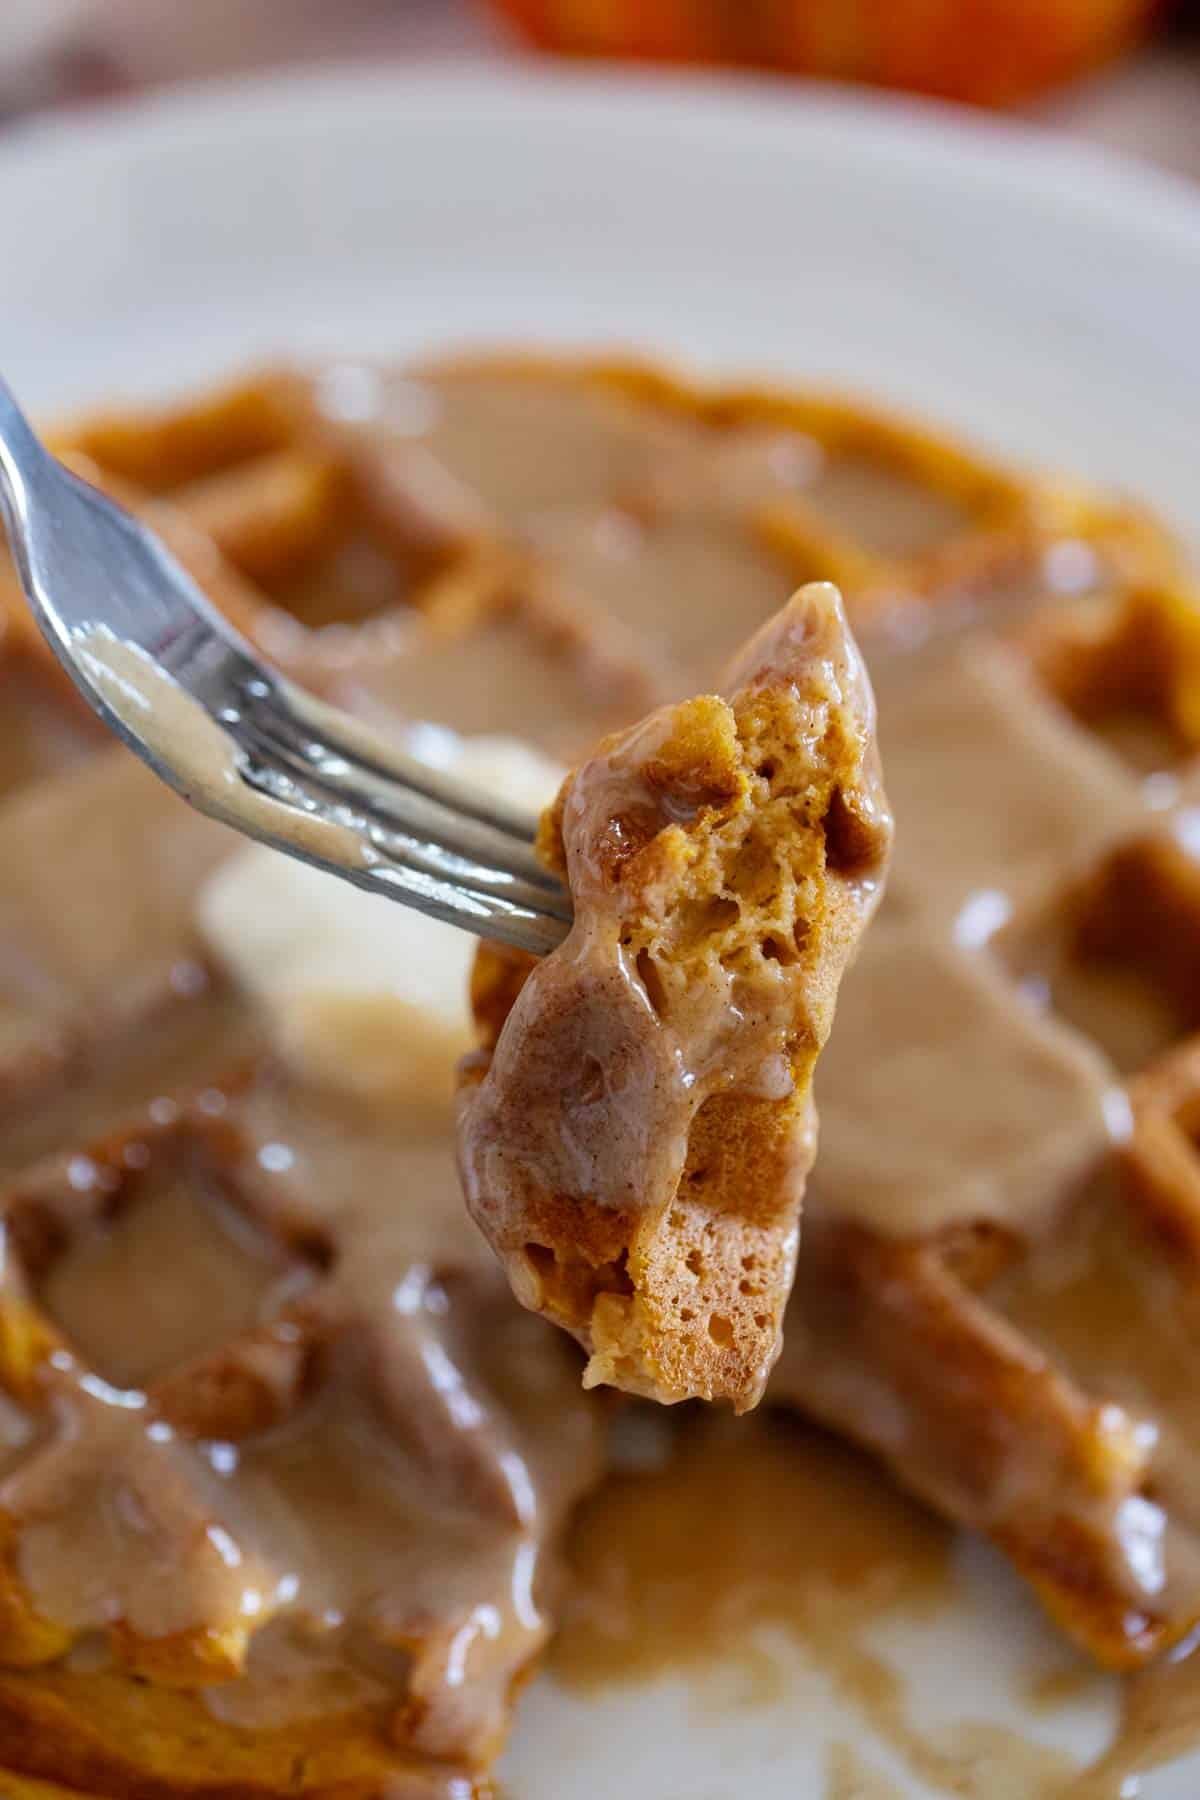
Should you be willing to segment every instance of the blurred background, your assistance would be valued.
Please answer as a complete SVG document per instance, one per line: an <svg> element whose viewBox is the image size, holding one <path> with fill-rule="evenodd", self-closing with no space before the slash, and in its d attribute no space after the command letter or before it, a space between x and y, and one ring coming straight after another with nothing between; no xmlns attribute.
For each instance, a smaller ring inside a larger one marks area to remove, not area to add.
<svg viewBox="0 0 1200 1800"><path fill-rule="evenodd" d="M9 129L49 108L111 103L122 96L182 80L328 60L473 56L499 59L535 52L668 63L767 68L793 79L816 76L923 92L985 106L1001 107L1125 150L1200 181L1200 0L0 0L0 120Z"/></svg>

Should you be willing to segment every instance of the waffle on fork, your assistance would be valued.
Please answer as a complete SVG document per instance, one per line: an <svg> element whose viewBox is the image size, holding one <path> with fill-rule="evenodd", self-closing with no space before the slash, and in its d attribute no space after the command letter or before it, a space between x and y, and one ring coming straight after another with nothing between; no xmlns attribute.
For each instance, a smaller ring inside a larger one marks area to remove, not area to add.
<svg viewBox="0 0 1200 1800"><path fill-rule="evenodd" d="M524 1304L569 1330L590 1352L584 1385L609 1384L658 1401L727 1399L742 1412L762 1399L794 1273L802 1197L817 1145L811 1078L834 1017L837 987L880 900L892 834L874 735L874 700L835 587L810 583L739 652L725 678L725 697L697 696L607 738L569 776L542 821L539 850L571 890L575 920L566 943L531 968L496 1038L494 1005L515 962L480 953L473 986L485 1043L460 1069L457 1140L466 1201Z"/></svg>
<svg viewBox="0 0 1200 1800"><path fill-rule="evenodd" d="M0 1604L0 1759L20 1800L50 1785L111 1800L254 1800L284 1792L362 1800L381 1792L467 1793L496 1744L509 1689L545 1635L545 1607L468 1683L469 1717L438 1709L449 1596L436 1595L420 1628L379 1641L379 1616L364 1608L337 1642L333 1675L282 1616L166 1645L118 1618L103 1631L32 1609L20 1535L61 1508L76 1476L51 1438L55 1409L136 1378L168 1440L127 1453L127 1469L179 1459L187 1475L162 1503L198 1507L237 1488L195 1445L239 1468L326 1424L346 1393L408 1446L424 1443L435 1488L447 1441L435 1396L400 1350L397 1381L377 1391L379 1314L353 1318L338 1276L349 1233L281 1164L280 1149L315 1131L315 1154L403 1156L374 1120L340 1121L321 1150L323 1099L294 1092L265 1057L260 1026L202 955L189 920L194 885L223 852L221 839L97 734L4 592L0 681L28 716L0 812L0 993L0 1155L9 1259L0 1293L0 1381L7 1448L0 1492L10 1558ZM890 647L937 619L1091 588L1119 613L1131 593L1161 596L1177 576L1178 552L1152 519L1064 483L1024 480L939 439L840 401L757 390L699 390L642 365L491 357L393 377L355 366L269 373L158 412L99 416L60 431L57 448L151 517L234 621L298 679L382 717L425 717L466 730L515 730L561 753L698 684L803 580L838 579L860 629ZM253 1304L208 1340L131 1371L87 1335L88 1259L162 1215L200 1222L217 1270L233 1265ZM1024 1246L983 1227L917 1246L828 1236L818 1211L802 1265L859 1286L872 1317L886 1282L911 1359L975 1343L991 1290L1032 1261ZM434 1259L450 1312L431 1311L447 1355L486 1318L531 1331L442 1193L434 1152L412 1175L413 1205L438 1227L432 1249L417 1228L388 1251L391 1287L402 1286ZM1123 1156L1131 1190L1180 1268L1183 1202L1158 1175L1164 1131L1186 1191L1187 1057L1169 1082L1151 1074L1131 1093L1139 1130ZM570 1474L548 1535L594 1473L593 1418L549 1333L513 1375L518 1402L537 1363ZM317 1695L309 1718L268 1727L239 1710L241 1652L298 1657ZM81 820L125 820L119 855L163 927L148 970L136 924L117 955L95 958L115 858ZM1067 1625L1102 1650L1103 1569L1034 1565L1025 1563ZM506 1508L493 1445L449 1478L472 1527ZM977 1409L1003 1431L1024 1429L1033 1412L982 1357ZM803 1403L862 1436L864 1412L797 1385ZM927 1409L952 1440L963 1425L930 1392ZM166 829L179 834L172 859L146 854ZM534 1431L520 1441L526 1459L555 1455ZM669 605L675 590L698 596L684 622ZM328 1705L322 1683L340 1678L353 1690ZM412 1703L414 1668L426 1671L425 1705ZM1166 1638L1166 1626L1133 1645L1138 1656ZM117 1408L127 1435L148 1414ZM467 1348L466 1388L485 1379ZM549 451L531 464L515 452L530 442ZM892 1453L902 1478L932 1487Z"/></svg>

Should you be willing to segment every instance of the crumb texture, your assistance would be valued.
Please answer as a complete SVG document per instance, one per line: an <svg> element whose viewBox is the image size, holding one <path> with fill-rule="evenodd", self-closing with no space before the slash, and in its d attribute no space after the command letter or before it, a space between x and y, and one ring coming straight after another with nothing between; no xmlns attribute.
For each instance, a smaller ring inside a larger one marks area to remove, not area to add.
<svg viewBox="0 0 1200 1800"><path fill-rule="evenodd" d="M576 915L568 941L540 964L488 945L479 953L472 998L483 1047L463 1068L458 1142L469 1206L505 1264L517 1298L573 1333L590 1353L585 1380L664 1400L729 1398L740 1411L756 1404L779 1349L781 1319L794 1272L802 1197L817 1145L812 1073L832 1023L839 981L880 895L892 835L875 745L873 697L834 587L810 584L736 657L724 691L668 707L605 743L569 776L541 828L542 857L569 883Z"/></svg>

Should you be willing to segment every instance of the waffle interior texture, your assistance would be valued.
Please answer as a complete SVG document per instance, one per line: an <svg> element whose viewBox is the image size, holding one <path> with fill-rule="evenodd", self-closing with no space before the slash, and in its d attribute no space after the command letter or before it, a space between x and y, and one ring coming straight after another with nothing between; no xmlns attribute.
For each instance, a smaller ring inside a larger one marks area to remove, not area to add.
<svg viewBox="0 0 1200 1800"><path fill-rule="evenodd" d="M466 1199L525 1304L567 1328L589 1351L585 1385L609 1384L661 1402L726 1399L742 1412L759 1403L779 1348L781 1318L792 1285L804 1188L816 1149L812 1082L833 1019L838 985L881 898L892 836L875 741L872 693L834 585L809 583L735 655L719 695L692 697L609 737L570 774L542 820L543 855L571 889L574 923L563 946L532 967L499 1037L463 1063L457 1137ZM487 986L508 980L514 960L481 951L475 983L485 1030L495 1015Z"/></svg>
<svg viewBox="0 0 1200 1800"><path fill-rule="evenodd" d="M897 834L895 880L844 998L817 1090L824 1132L784 1351L771 1391L874 1447L904 1481L1004 1544L1069 1631L1106 1662L1132 1664L1184 1635L1200 1616L1193 1459L1200 1437L1187 1397L1199 1224L1200 893L1187 805L1200 729L1197 613L1171 538L1146 515L1065 482L1019 477L929 433L814 395L691 388L648 367L496 357L398 372L353 365L268 373L160 411L99 416L59 431L59 450L152 519L235 623L300 680L367 713L522 735L564 756L655 706L708 687L729 653L808 579L839 581L874 670ZM0 1318L0 1766L20 1800L61 1790L113 1800L262 1800L273 1794L457 1800L483 1782L517 1687L554 1622L557 1542L573 1502L599 1477L601 1408L561 1336L521 1311L460 1208L447 1139L300 1086L273 1062L258 1018L204 955L191 920L195 889L229 844L99 735L30 632L7 575L0 610L0 1161L5 1235Z"/></svg>

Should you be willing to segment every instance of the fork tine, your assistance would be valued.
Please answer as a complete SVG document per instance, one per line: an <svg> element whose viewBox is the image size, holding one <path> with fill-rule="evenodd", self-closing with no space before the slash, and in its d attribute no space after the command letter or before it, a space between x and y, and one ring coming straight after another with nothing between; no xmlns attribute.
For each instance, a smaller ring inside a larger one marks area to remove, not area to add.
<svg viewBox="0 0 1200 1800"><path fill-rule="evenodd" d="M368 891L400 896L425 915L470 931L479 936L496 939L540 956L561 945L569 929L569 917L548 913L541 904L521 890L497 892L484 881L470 882L425 866L402 850L382 851L360 871L341 867L336 871Z"/></svg>
<svg viewBox="0 0 1200 1800"><path fill-rule="evenodd" d="M288 701L298 725L349 768L385 781L396 781L460 818L467 817L503 833L528 850L537 832L537 817L479 790L465 790L454 778L389 743L382 742L376 733L358 725L352 717L304 693L289 690Z"/></svg>
<svg viewBox="0 0 1200 1800"><path fill-rule="evenodd" d="M388 891L402 896L407 903L429 916L470 931L482 937L493 938L538 955L545 955L562 943L566 931L562 920L492 895L486 902L458 885L401 863L388 862L363 875L346 870L347 878L370 892Z"/></svg>
<svg viewBox="0 0 1200 1800"><path fill-rule="evenodd" d="M277 691L265 699L255 696L243 714L240 734L245 741L252 735L266 761L279 761L292 776L335 801L351 798L367 817L386 830L423 840L449 853L504 872L552 896L562 896L561 883L538 862L529 836L520 838L480 818L481 806L466 813L397 774L377 774L360 759L348 762L291 713L290 696Z"/></svg>
<svg viewBox="0 0 1200 1800"><path fill-rule="evenodd" d="M274 800L305 812L332 809L340 822L363 837L381 859L442 881L452 881L474 895L510 901L522 909L568 923L572 912L564 890L558 884L547 883L541 870L537 883L526 879L521 870L491 857L485 848L476 854L465 831L447 833L444 840L427 835L419 808L425 804L420 797L404 795L405 806L394 802L382 811L360 806L357 796L348 796L343 786L324 781L305 763L280 758L275 744L244 724L239 739L243 747L242 778ZM409 811L406 804L411 797L418 810Z"/></svg>

